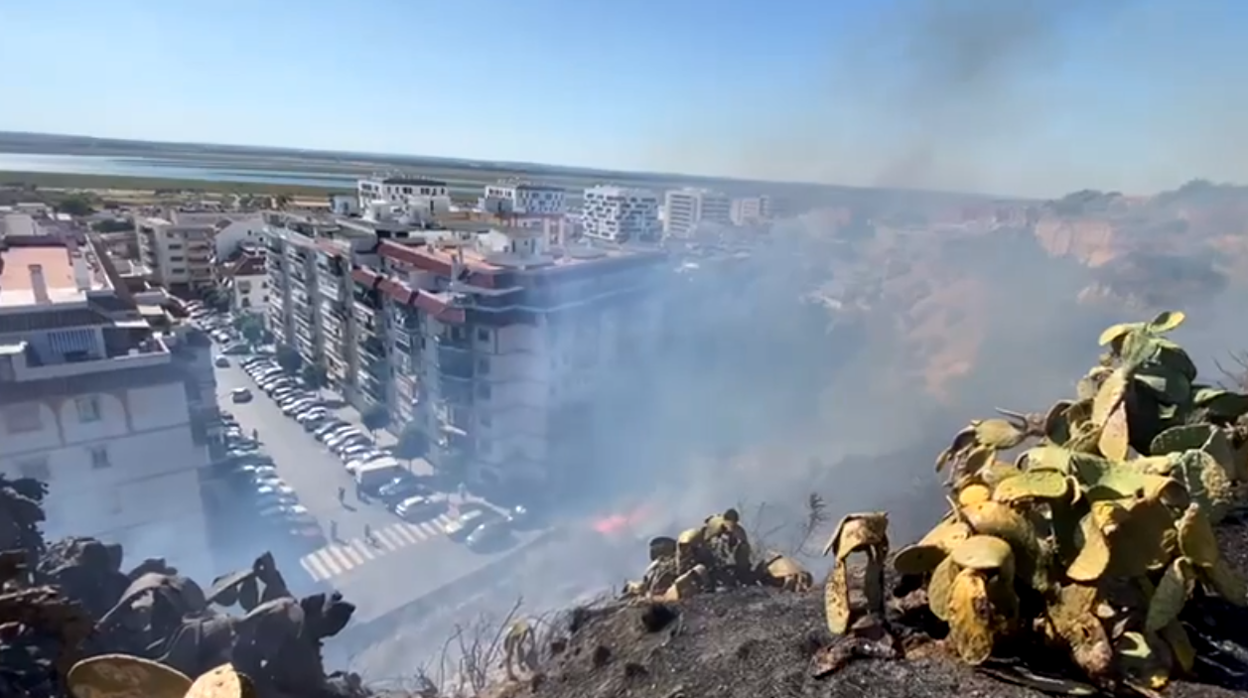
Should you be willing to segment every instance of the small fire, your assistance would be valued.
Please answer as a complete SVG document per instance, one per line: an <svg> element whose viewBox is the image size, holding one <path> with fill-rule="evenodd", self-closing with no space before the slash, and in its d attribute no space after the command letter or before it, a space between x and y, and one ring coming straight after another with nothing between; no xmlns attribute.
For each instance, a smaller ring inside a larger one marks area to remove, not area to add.
<svg viewBox="0 0 1248 698"><path fill-rule="evenodd" d="M626 532L633 526L647 519L650 512L648 507L642 506L627 514L616 514L594 521L593 527L599 534L610 535Z"/></svg>

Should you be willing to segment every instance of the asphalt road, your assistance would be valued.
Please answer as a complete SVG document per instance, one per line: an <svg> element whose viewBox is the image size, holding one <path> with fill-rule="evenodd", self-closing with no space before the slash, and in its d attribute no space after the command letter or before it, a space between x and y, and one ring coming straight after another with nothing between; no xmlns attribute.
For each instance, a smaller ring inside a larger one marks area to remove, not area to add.
<svg viewBox="0 0 1248 698"><path fill-rule="evenodd" d="M217 369L217 387L222 408L233 414L246 434L257 428L264 452L272 457L279 475L294 489L300 500L329 536L331 521L337 522L338 541L301 557L299 569L283 569L284 575L299 587L308 584L339 590L357 606L356 620L367 621L401 607L431 591L438 589L506 554L507 550L487 554L477 553L444 537L435 521L418 524L406 523L377 503L361 502L355 498L353 483L340 460L290 418L236 366ZM249 387L255 396L250 402L233 404L229 393L236 387ZM364 542L364 525L372 528L376 543ZM347 489L346 506L339 503L337 494L339 486ZM521 543L537 534L521 535Z"/></svg>

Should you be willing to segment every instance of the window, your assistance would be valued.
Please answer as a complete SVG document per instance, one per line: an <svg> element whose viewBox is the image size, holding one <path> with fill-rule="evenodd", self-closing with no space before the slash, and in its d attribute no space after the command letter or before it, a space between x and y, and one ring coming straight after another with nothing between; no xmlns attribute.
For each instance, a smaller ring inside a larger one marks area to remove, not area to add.
<svg viewBox="0 0 1248 698"><path fill-rule="evenodd" d="M478 341L483 342L490 342L490 330L483 328L479 328L477 331L477 337Z"/></svg>
<svg viewBox="0 0 1248 698"><path fill-rule="evenodd" d="M76 398L75 402L80 422L85 423L95 422L101 420L101 411L98 397L92 396L83 398Z"/></svg>
<svg viewBox="0 0 1248 698"><path fill-rule="evenodd" d="M102 446L93 446L89 448L91 459L91 467L94 469L101 469L111 467L111 463L107 447Z"/></svg>
<svg viewBox="0 0 1248 698"><path fill-rule="evenodd" d="M47 457L37 457L24 460L17 463L17 468L21 477L25 477L47 482L50 478L50 471Z"/></svg>
<svg viewBox="0 0 1248 698"><path fill-rule="evenodd" d="M41 412L39 408L32 409L14 408L7 408L4 414L5 425L7 433L16 434L34 432L42 429Z"/></svg>
<svg viewBox="0 0 1248 698"><path fill-rule="evenodd" d="M168 258L171 263L178 262L185 262L185 256L179 255L172 255Z"/></svg>
<svg viewBox="0 0 1248 698"><path fill-rule="evenodd" d="M477 385L477 395L482 399L488 400L491 396L491 390L490 386L485 384Z"/></svg>
<svg viewBox="0 0 1248 698"><path fill-rule="evenodd" d="M239 291L245 293L249 293L251 290L251 281L241 281L241 280L237 282L237 286Z"/></svg>
<svg viewBox="0 0 1248 698"><path fill-rule="evenodd" d="M481 375L488 375L490 371L490 364L488 358L479 358L477 366L477 372Z"/></svg>

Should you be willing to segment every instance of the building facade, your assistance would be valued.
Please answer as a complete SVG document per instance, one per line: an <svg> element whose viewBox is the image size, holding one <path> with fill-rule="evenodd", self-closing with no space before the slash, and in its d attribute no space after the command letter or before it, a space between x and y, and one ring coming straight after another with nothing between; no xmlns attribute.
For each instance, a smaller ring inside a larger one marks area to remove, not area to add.
<svg viewBox="0 0 1248 698"><path fill-rule="evenodd" d="M560 216L566 213L566 191L562 188L529 183L508 183L504 182L485 186L480 205L482 211L499 215L519 215Z"/></svg>
<svg viewBox="0 0 1248 698"><path fill-rule="evenodd" d="M130 301L114 290L114 282L94 250L70 240L33 239L24 245L11 242L0 253L0 442L0 472L11 477L32 477L49 483L46 530L50 536L87 535L127 545L138 555L167 555L180 550L198 556L207 549L206 520L200 482L208 460L204 422L194 414L191 403L199 386L176 350L173 338L157 334ZM175 552L170 562L196 568L199 559L178 560Z"/></svg>
<svg viewBox="0 0 1248 698"><path fill-rule="evenodd" d="M597 186L586 189L583 194L580 220L582 233L585 237L613 243L658 241L662 235L661 224L659 218L659 200L656 194L650 190L608 186Z"/></svg>
<svg viewBox="0 0 1248 698"><path fill-rule="evenodd" d="M145 268L149 281L171 290L197 292L207 290L214 286L216 257L215 240L217 230L214 224L178 225L169 220L160 218L147 218L135 220L140 262Z"/></svg>
<svg viewBox="0 0 1248 698"><path fill-rule="evenodd" d="M759 196L737 198L732 200L731 205L730 220L734 225L743 226L755 225L770 221L773 215L771 198L763 195Z"/></svg>
<svg viewBox="0 0 1248 698"><path fill-rule="evenodd" d="M728 225L731 221L730 217L731 201L725 194L705 189L687 188L667 191L665 195L664 212L664 233L670 236L685 237L690 235L702 224Z"/></svg>
<svg viewBox="0 0 1248 698"><path fill-rule="evenodd" d="M392 177L361 179L357 184L360 211L377 216L377 212L401 213L424 218L430 218L447 213L451 208L451 200L446 182L431 179L398 176Z"/></svg>
<svg viewBox="0 0 1248 698"><path fill-rule="evenodd" d="M222 285L229 294L231 309L237 313L268 315L269 280L264 253L244 253L232 262L222 265L220 274Z"/></svg>

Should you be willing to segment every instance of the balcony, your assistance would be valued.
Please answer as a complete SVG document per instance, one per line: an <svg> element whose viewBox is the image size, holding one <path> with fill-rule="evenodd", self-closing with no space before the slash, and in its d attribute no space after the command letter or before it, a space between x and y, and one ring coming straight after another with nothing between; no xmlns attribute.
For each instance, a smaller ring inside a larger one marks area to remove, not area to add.
<svg viewBox="0 0 1248 698"><path fill-rule="evenodd" d="M442 333L434 336L434 340L437 344L440 350L445 349L451 351L458 351L462 352L470 350L472 347L471 339L465 331L464 333Z"/></svg>
<svg viewBox="0 0 1248 698"><path fill-rule="evenodd" d="M470 380L474 377L474 365L472 356L466 352L455 350L449 350L439 347L437 353L437 364L439 373L446 377Z"/></svg>
<svg viewBox="0 0 1248 698"><path fill-rule="evenodd" d="M158 338L152 337L134 345L112 348L103 356L61 357L61 362L47 363L24 341L9 345L0 346L0 382L21 382L54 378L61 379L101 372L166 365L172 362L172 356L167 346Z"/></svg>
<svg viewBox="0 0 1248 698"><path fill-rule="evenodd" d="M388 354L386 348L376 337L371 337L366 339L359 344L361 351L364 356L373 358L379 361L384 360Z"/></svg>

